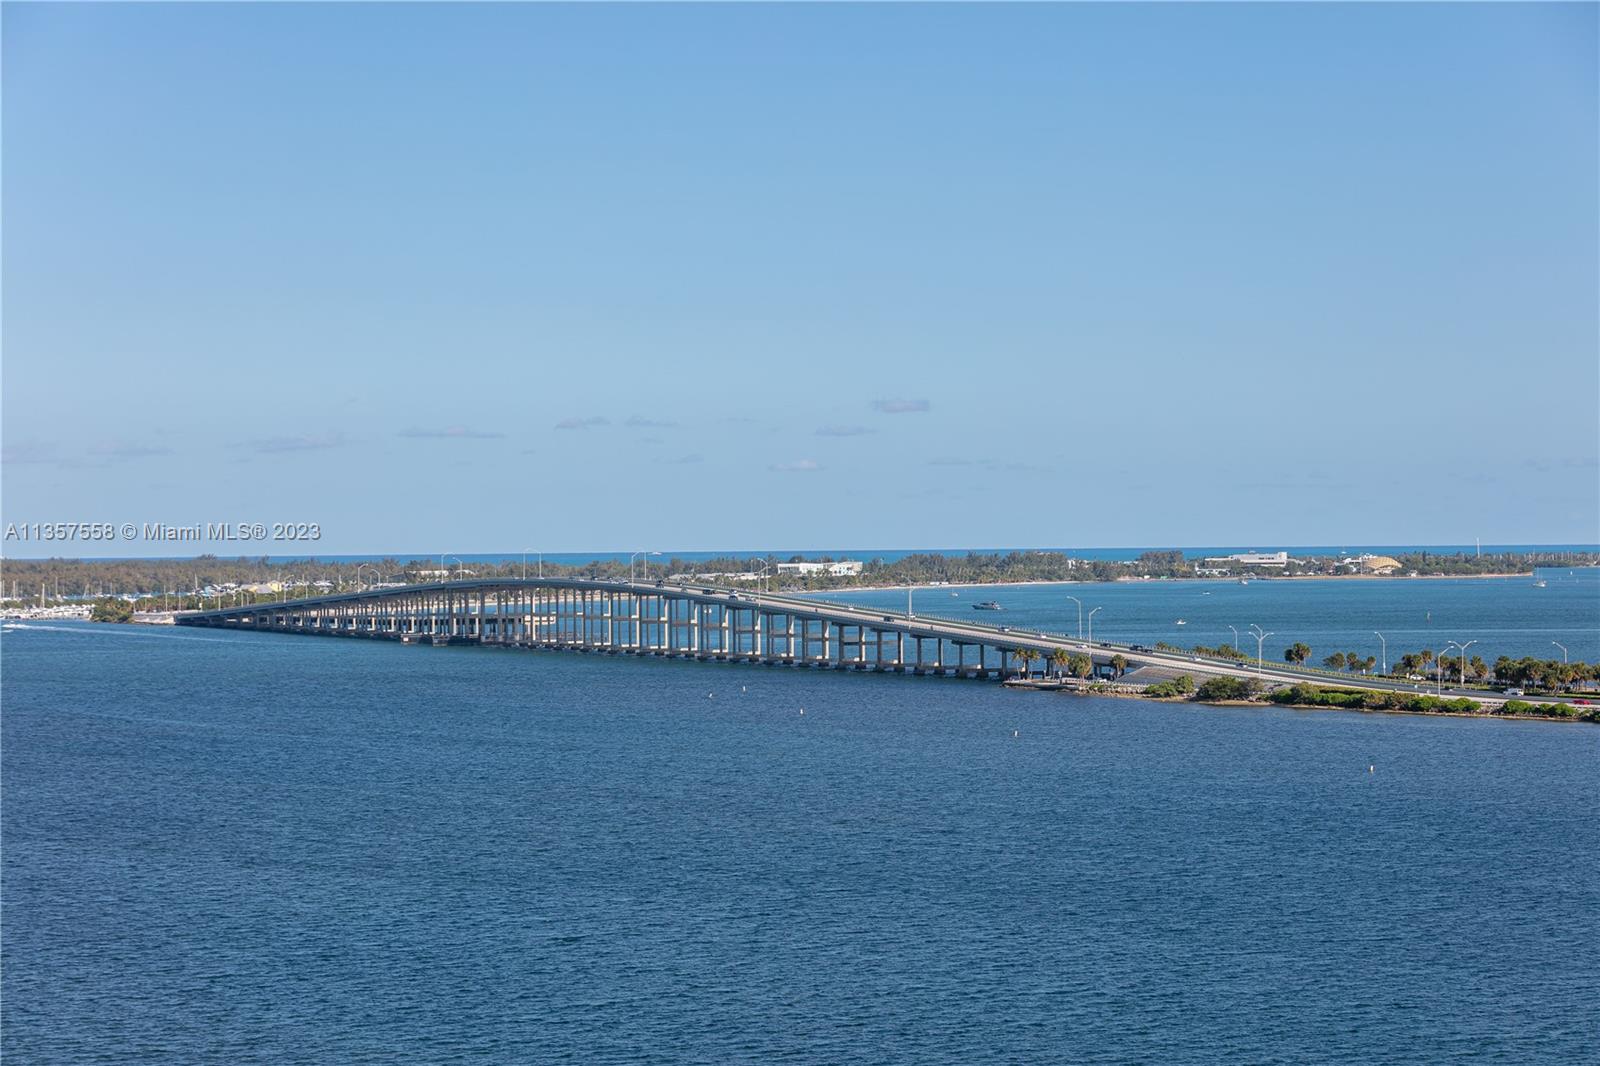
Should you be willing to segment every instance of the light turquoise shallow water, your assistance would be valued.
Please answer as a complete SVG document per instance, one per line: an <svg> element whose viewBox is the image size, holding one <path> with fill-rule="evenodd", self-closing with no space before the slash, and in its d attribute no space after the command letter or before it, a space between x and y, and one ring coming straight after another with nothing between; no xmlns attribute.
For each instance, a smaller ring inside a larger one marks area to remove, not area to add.
<svg viewBox="0 0 1600 1066"><path fill-rule="evenodd" d="M1077 633L1078 606L1068 596L1082 599L1084 614L1097 607L1092 630L1100 638L1130 643L1216 646L1234 640L1233 624L1243 641L1251 622L1274 634L1263 644L1266 655L1279 660L1286 646L1300 640L1313 648L1313 662L1334 651L1380 655L1379 631L1387 638L1390 662L1406 651L1445 649L1447 641L1478 641L1469 651L1491 662L1499 655L1561 659L1560 641L1574 660L1600 662L1600 568L1540 571L1535 578L1296 580L1130 582L915 590L913 610L1032 629ZM824 598L902 610L908 601L904 590L829 594ZM970 608L977 600L997 600L1006 611L980 614Z"/></svg>

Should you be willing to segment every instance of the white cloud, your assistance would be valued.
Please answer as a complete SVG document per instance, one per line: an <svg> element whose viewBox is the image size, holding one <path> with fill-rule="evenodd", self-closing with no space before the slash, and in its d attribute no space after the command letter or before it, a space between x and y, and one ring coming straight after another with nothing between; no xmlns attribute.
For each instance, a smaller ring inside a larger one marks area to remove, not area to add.
<svg viewBox="0 0 1600 1066"><path fill-rule="evenodd" d="M398 433L401 437L417 439L498 439L505 435L499 431L478 430L460 426L450 426L442 428L409 428Z"/></svg>
<svg viewBox="0 0 1600 1066"><path fill-rule="evenodd" d="M873 402L872 407L879 412L887 414L924 413L932 410L929 401L922 399L880 399Z"/></svg>

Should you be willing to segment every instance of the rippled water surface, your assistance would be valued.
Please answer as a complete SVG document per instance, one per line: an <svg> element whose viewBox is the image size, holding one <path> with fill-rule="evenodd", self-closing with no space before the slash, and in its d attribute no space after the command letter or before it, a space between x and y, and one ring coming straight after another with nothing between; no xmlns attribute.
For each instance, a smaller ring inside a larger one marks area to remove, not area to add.
<svg viewBox="0 0 1600 1066"><path fill-rule="evenodd" d="M1600 945L1600 727L1169 705L1004 691L993 684L260 635L61 625L5 631L3 654L3 1040L6 1062L603 1062L1576 1063L1596 1061Z"/></svg>
<svg viewBox="0 0 1600 1066"><path fill-rule="evenodd" d="M1600 568L1541 569L1536 577L1486 578L1257 579L1241 586L1237 580L1163 581L927 588L916 590L911 604L916 613L1076 635L1080 611L1072 596L1082 601L1082 615L1095 614L1087 629L1098 638L1127 643L1165 642L1185 647L1239 642L1253 654L1257 647L1248 630L1252 622L1271 634L1263 643L1262 654L1281 662L1283 649L1298 641L1313 647L1313 664L1334 651L1378 657L1386 651L1377 634L1383 633L1390 663L1406 652L1448 650L1448 642L1471 643L1469 652L1491 663L1499 656L1561 659L1563 644L1574 661L1600 662ZM908 599L904 589L820 594L826 599L904 610ZM1000 603L1001 612L973 612L971 603L990 600Z"/></svg>

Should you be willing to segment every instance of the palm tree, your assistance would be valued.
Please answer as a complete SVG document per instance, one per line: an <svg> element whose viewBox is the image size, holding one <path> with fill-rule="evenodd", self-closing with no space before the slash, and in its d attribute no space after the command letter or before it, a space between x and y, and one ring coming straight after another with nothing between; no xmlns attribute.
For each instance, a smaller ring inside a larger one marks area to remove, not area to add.
<svg viewBox="0 0 1600 1066"><path fill-rule="evenodd" d="M1116 677L1120 678L1126 671L1129 664L1127 659L1119 653L1114 655L1109 661Z"/></svg>
<svg viewBox="0 0 1600 1066"><path fill-rule="evenodd" d="M1054 669L1057 676L1062 675L1070 658L1070 654L1065 648L1056 648L1051 652L1050 661Z"/></svg>
<svg viewBox="0 0 1600 1066"><path fill-rule="evenodd" d="M1029 677L1031 672L1030 667L1031 662L1038 658L1040 654L1037 650L1030 648L1013 649L1013 655L1022 662L1022 677Z"/></svg>

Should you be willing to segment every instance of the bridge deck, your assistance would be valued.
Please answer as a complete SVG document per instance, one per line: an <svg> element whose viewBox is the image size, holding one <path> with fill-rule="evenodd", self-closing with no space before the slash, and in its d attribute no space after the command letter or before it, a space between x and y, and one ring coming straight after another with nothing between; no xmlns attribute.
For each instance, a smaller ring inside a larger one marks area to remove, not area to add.
<svg viewBox="0 0 1600 1066"><path fill-rule="evenodd" d="M1146 674L1255 677L1269 684L1311 681L1363 688L1411 690L1414 686L1381 678L1334 678L1322 672L1279 665L1247 664L1037 631L835 603L806 597L676 583L537 578L471 580L380 589L178 614L176 624L430 643L551 648L718 660L977 677L1009 676L1031 656L1040 669L1056 669L1064 655L1087 654L1101 674L1118 654Z"/></svg>

